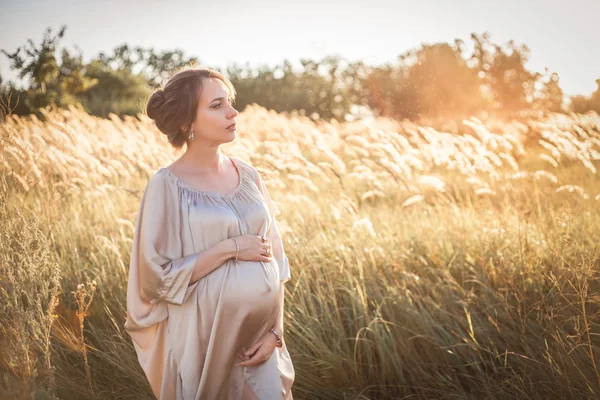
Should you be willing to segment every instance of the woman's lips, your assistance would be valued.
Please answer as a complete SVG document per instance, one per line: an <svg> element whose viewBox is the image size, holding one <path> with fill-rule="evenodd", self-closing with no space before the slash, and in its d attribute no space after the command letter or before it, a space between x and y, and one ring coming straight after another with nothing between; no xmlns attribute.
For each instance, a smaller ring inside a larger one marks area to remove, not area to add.
<svg viewBox="0 0 600 400"><path fill-rule="evenodd" d="M231 125L226 128L228 130L232 130L230 131L236 130L236 125L235 123Z"/></svg>

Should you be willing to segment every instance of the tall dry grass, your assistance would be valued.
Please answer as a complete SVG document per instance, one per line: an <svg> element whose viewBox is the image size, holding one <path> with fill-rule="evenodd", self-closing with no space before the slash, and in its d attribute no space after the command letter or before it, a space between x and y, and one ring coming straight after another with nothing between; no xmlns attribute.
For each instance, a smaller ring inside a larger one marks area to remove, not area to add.
<svg viewBox="0 0 600 400"><path fill-rule="evenodd" d="M239 138L223 150L259 168L276 201L278 217L295 279L286 286L286 338L296 370L295 397L299 399L384 399L407 398L438 399L591 399L600 397L600 279L599 275L600 207L600 116L554 114L544 119L506 122L471 120L432 127L383 119L339 123L274 113L254 105L238 116ZM147 119L98 119L75 108L45 112L46 121L13 117L0 126L2 163L0 320L2 328L0 392L20 398L149 398L151 394L123 326L128 262L136 212L147 178L177 157Z"/></svg>

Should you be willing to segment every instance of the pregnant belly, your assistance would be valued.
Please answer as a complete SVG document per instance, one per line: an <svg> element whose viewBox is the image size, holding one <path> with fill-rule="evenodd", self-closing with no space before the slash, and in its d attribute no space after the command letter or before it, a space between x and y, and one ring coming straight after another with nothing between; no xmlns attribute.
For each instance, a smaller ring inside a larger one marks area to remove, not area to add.
<svg viewBox="0 0 600 400"><path fill-rule="evenodd" d="M220 300L228 307L237 307L244 308L251 312L259 313L263 312L270 313L277 304L280 284L273 262L266 263L255 261L238 261L236 265L231 261L226 274Z"/></svg>
<svg viewBox="0 0 600 400"><path fill-rule="evenodd" d="M169 306L169 330L177 333L171 340L171 347L175 358L181 363L187 356L194 360L203 360L206 354L208 344L216 340L212 346L222 347L233 353L242 346L248 348L275 323L280 307L279 299L280 283L275 262L264 263L260 262L240 261L236 264L228 260L225 264L200 280L193 296L194 301L186 302L180 306Z"/></svg>

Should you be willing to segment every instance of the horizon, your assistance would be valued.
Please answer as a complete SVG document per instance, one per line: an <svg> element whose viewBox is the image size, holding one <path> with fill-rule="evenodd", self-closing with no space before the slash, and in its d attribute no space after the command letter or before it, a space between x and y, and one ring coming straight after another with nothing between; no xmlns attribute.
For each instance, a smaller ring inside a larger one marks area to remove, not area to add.
<svg viewBox="0 0 600 400"><path fill-rule="evenodd" d="M296 66L303 58L319 60L328 55L337 55L351 62L361 60L371 66L393 61L401 54L422 44L453 43L454 39L463 39L468 49L472 48L470 33L490 32L490 42L504 46L509 40L529 46L531 59L524 65L531 71L543 73L545 68L557 73L565 96L590 95L597 89L595 80L600 78L600 56L594 50L600 43L593 31L594 15L600 15L600 2L593 4L584 0L575 0L567 7L554 7L550 10L541 0L535 0L523 5L514 0L506 1L499 5L466 0L445 4L429 0L416 4L378 0L371 1L368 8L352 2L341 7L333 2L304 2L302 7L265 0L259 6L228 0L219 3L197 2L190 5L183 0L172 1L168 3L150 0L142 7L131 1L118 2L111 0L100 3L89 1L57 0L45 2L33 1L2 4L3 11L0 15L0 48L11 53L31 39L37 46L41 41L45 30L50 27L55 34L63 24L68 27L59 48L80 49L86 62L101 52L110 53L119 45L154 47L157 51L180 49L189 57L198 57L200 64L222 69L233 64L252 66L267 65L272 67L287 60ZM24 84L16 79L17 74L10 70L8 59L3 53L0 57L0 73L5 83L9 81ZM172 18L164 19L170 13L174 14ZM194 33L202 39L194 40Z"/></svg>

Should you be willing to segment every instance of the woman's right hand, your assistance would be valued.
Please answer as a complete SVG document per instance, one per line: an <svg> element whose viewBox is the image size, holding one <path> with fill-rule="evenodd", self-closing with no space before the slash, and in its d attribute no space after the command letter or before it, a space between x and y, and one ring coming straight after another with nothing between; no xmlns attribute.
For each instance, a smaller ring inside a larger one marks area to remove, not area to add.
<svg viewBox="0 0 600 400"><path fill-rule="evenodd" d="M239 249L238 260L249 261L258 261L269 262L272 260L271 245L268 238L265 238L265 242L262 241L262 236L258 235L241 235L231 238L236 240ZM235 260L235 255L233 257Z"/></svg>

